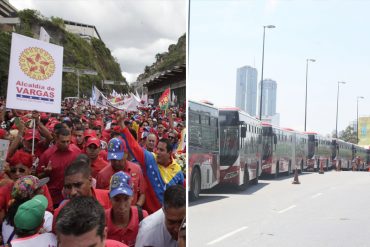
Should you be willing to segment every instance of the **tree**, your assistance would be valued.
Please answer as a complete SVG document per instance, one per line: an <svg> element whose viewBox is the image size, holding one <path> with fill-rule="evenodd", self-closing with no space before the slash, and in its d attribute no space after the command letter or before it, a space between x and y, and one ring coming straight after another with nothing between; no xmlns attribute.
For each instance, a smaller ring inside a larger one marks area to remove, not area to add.
<svg viewBox="0 0 370 247"><path fill-rule="evenodd" d="M354 131L353 126L349 125L350 126L347 126L345 130L341 131L339 134L339 139L344 140L344 141L356 144L358 143L357 138L356 132Z"/></svg>

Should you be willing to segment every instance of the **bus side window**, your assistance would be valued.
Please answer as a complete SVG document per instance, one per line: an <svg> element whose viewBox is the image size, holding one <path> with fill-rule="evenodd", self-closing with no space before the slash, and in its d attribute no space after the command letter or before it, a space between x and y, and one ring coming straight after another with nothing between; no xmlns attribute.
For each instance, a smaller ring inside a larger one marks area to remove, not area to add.
<svg viewBox="0 0 370 247"><path fill-rule="evenodd" d="M247 128L244 126L242 126L241 129L241 136L242 138L246 138L246 134Z"/></svg>

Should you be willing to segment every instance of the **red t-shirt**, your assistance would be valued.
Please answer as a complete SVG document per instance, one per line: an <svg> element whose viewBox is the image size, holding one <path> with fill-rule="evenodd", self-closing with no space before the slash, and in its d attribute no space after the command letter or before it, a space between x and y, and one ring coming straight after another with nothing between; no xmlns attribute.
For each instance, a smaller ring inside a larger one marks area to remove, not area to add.
<svg viewBox="0 0 370 247"><path fill-rule="evenodd" d="M64 172L67 167L72 163L81 152L79 148L73 144L70 144L68 149L65 151L58 151L56 144L46 150L40 158L39 164L37 168L37 172L40 173L43 171L43 167L47 167L50 160L51 162L52 169L49 176L51 180L47 183L52 198L54 203L54 204L58 204L64 199L61 192L63 187L64 181Z"/></svg>
<svg viewBox="0 0 370 247"><path fill-rule="evenodd" d="M96 178L99 172L105 167L109 165L109 163L102 158L98 156L91 164L91 170L92 168L91 174L93 178Z"/></svg>
<svg viewBox="0 0 370 247"><path fill-rule="evenodd" d="M105 190L91 188L92 192L92 196L103 206L103 208L107 210L107 209L111 208L111 203L109 197L109 191ZM61 210L69 201L70 200L65 200L54 210L53 221L53 225L52 227L54 233L55 231L55 226L58 214L59 214Z"/></svg>
<svg viewBox="0 0 370 247"><path fill-rule="evenodd" d="M117 227L117 226L113 224L112 219L111 212L112 214L112 209L105 210L106 219L106 223L108 230L107 234L107 238L119 241L120 242L124 243L131 247L131 246L135 246L136 238L138 233L139 227L139 221L138 210L136 206L131 206L130 215L130 220L126 228ZM143 218L147 217L148 215L147 211L143 210Z"/></svg>
<svg viewBox="0 0 370 247"><path fill-rule="evenodd" d="M144 193L145 193L147 186L146 182L145 180L140 166L130 161L126 161L126 163L125 167L123 171L129 175L130 175L134 193L133 194L132 205L135 205L138 199L139 194ZM115 173L111 165L108 165L99 172L97 176L97 180L96 187L102 189L109 189L110 180L111 176Z"/></svg>
<svg viewBox="0 0 370 247"><path fill-rule="evenodd" d="M106 239L105 243L105 247L128 247L127 245L114 240L108 239Z"/></svg>
<svg viewBox="0 0 370 247"><path fill-rule="evenodd" d="M99 153L99 157L108 162L107 158L108 154L107 150L101 150Z"/></svg>

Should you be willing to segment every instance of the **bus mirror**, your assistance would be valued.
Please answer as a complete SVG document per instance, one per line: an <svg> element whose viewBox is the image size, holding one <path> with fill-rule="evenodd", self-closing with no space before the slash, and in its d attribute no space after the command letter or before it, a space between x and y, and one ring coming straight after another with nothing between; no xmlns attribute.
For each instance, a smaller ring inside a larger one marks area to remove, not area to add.
<svg viewBox="0 0 370 247"><path fill-rule="evenodd" d="M241 137L244 138L246 137L246 132L247 128L244 126L242 126L241 129Z"/></svg>
<svg viewBox="0 0 370 247"><path fill-rule="evenodd" d="M274 144L277 144L277 137L278 136L274 135Z"/></svg>

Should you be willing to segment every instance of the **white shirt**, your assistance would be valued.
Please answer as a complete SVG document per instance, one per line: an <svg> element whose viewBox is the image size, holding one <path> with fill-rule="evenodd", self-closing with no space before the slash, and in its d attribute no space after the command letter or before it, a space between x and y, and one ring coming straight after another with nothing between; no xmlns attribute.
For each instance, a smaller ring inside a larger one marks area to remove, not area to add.
<svg viewBox="0 0 370 247"><path fill-rule="evenodd" d="M37 234L30 236L13 240L11 242L12 247L28 247L32 246L43 247L57 247L57 240L56 236L52 233L44 233L42 234Z"/></svg>
<svg viewBox="0 0 370 247"><path fill-rule="evenodd" d="M138 235L137 235L135 247L142 247L146 246L159 247L178 247L177 241L172 238L165 225L165 216L163 210L159 208L159 210L145 218L140 224L139 229Z"/></svg>
<svg viewBox="0 0 370 247"><path fill-rule="evenodd" d="M14 227L8 224L7 220L4 220L2 224L2 231L3 241L6 243L14 230ZM46 232L50 232L52 231L53 215L53 214L48 211L45 211L43 228ZM12 239L17 239L17 237L15 234Z"/></svg>

